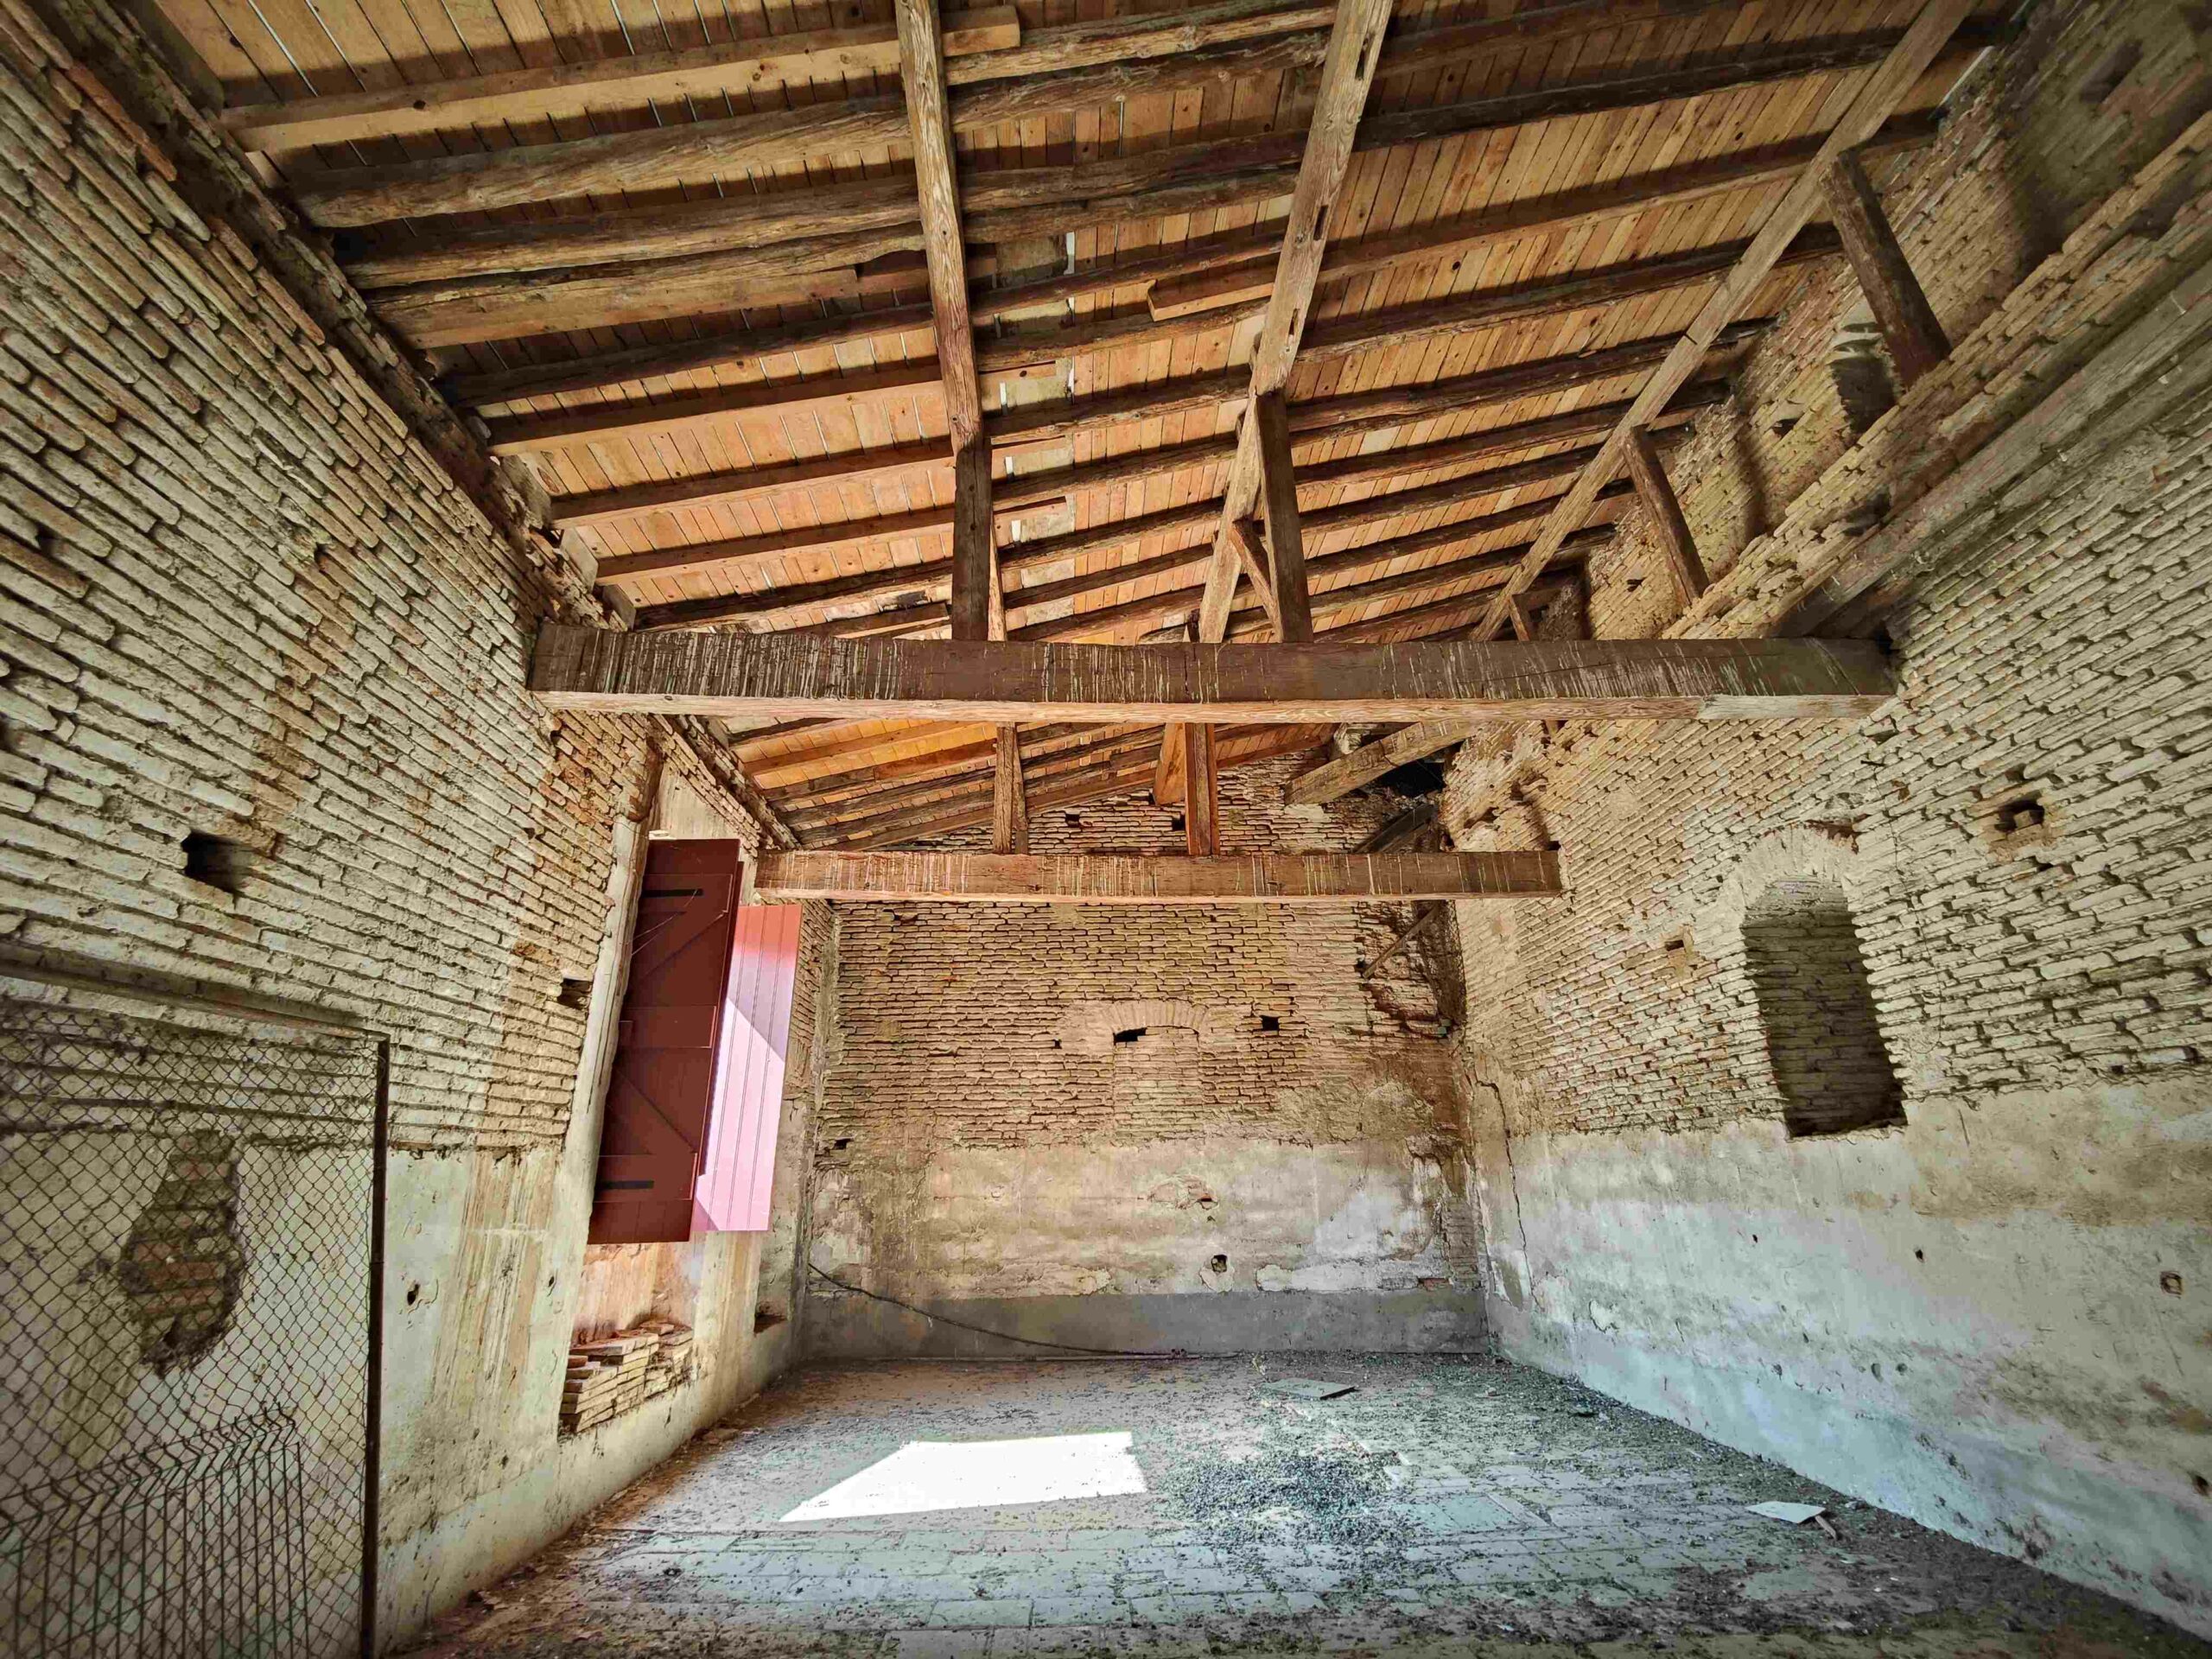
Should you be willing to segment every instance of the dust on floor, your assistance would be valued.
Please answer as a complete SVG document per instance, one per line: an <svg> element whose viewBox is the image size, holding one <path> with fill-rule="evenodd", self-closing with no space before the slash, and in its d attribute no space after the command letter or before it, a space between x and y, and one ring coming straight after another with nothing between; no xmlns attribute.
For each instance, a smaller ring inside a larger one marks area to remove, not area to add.
<svg viewBox="0 0 2212 1659"><path fill-rule="evenodd" d="M1300 1359L891 1363L812 1368L791 1376L608 1505L522 1573L441 1624L438 1650L457 1655L957 1656L1332 1652L1501 1656L1654 1644L1710 1656L2212 1656L2209 1645L2110 1600L1940 1535L1541 1373L1478 1358L1312 1357ZM1746 1511L1766 1499L1824 1504L1829 1525L1792 1526ZM1355 1384L1351 1394L1309 1403L1262 1389L1294 1376Z"/></svg>

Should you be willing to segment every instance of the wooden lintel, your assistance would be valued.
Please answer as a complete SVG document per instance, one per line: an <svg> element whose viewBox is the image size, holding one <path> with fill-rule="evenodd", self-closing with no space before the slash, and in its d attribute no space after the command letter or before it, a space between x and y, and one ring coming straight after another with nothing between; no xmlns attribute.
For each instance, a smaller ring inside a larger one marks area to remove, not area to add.
<svg viewBox="0 0 2212 1659"><path fill-rule="evenodd" d="M1368 855L1315 854L1221 856L1033 855L967 853L807 851L764 855L753 880L756 897L775 900L1002 902L1116 905L1342 904L1383 901L1557 897L1562 894L1557 855L1548 852L1426 853Z"/></svg>
<svg viewBox="0 0 2212 1659"><path fill-rule="evenodd" d="M1892 673L1879 647L1869 642L1665 639L1359 645L1160 645L1137 652L1108 645L836 638L806 634L636 633L550 623L540 629L530 687L546 708L612 714L685 714L745 718L871 715L991 725L1058 720L1163 724L1195 717L1218 723L1571 718L1695 719L1857 718L1883 706L1894 692Z"/></svg>

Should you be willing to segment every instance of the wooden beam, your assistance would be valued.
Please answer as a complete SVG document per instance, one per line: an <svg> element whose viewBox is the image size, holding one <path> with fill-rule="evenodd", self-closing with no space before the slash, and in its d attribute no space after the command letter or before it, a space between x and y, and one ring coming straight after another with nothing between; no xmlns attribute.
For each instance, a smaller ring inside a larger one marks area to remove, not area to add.
<svg viewBox="0 0 2212 1659"><path fill-rule="evenodd" d="M1327 221L1347 173L1384 34L1391 20L1390 0L1340 0L1307 132L1268 305L1251 353L1250 404L1239 431L1239 448L1228 472L1207 587L1199 613L1200 639L1218 641L1224 632L1237 579L1233 525L1253 512L1262 485L1257 401L1285 388L1301 340L1326 244Z"/></svg>
<svg viewBox="0 0 2212 1659"><path fill-rule="evenodd" d="M812 414L827 409L939 391L940 377L937 360L930 358L849 373L810 376L793 380L770 380L664 398L652 403L606 403L552 413L515 416L487 421L493 453L509 454L633 437L649 432L685 432L741 415Z"/></svg>
<svg viewBox="0 0 2212 1659"><path fill-rule="evenodd" d="M691 572L738 576L794 554L906 540L950 530L950 510L937 508L766 535L611 556L600 565L602 581L617 582ZM640 607L638 626L658 628L750 620L757 623L793 610L853 600L889 601L920 590L933 594L944 591L950 570L942 555L915 563L812 582ZM1387 448L1302 469L1299 482L1318 486L1459 464L1605 430L1623 404L1610 404L1402 449ZM1001 548L998 561L1002 580L1153 536L1201 530L1211 523L1217 498L1205 498L1186 505ZM995 517L1035 500L1037 489L1053 498L1141 472L1137 451L1130 456L997 480L993 487ZM1578 461L1556 460L1499 469L1406 495L1395 511L1425 511L1478 494L1566 476ZM1353 528L1389 514L1363 501L1307 515L1308 524L1318 531ZM1726 387L1718 381L1691 387L1660 420L1662 427L1723 399ZM1162 451L1162 459L1200 466L1228 459L1229 448L1209 442ZM1007 600L1017 607L1046 602L1034 586L1013 588ZM1137 571L1093 573L1099 587L1133 578ZM1306 411L1326 411L1326 401L1290 409L1294 428ZM1175 563L1196 565L1211 556L1202 545ZM1087 585L1059 591L1058 598L1094 590ZM1294 434L1294 442L1334 435ZM1404 546L1393 557L1420 550Z"/></svg>
<svg viewBox="0 0 2212 1659"><path fill-rule="evenodd" d="M1525 237L1560 235L1660 207L1672 207L1790 178L1817 152L1821 140L1816 136L1528 199L1488 211L1330 245L1325 254L1319 284L1325 289L1396 266L1464 254ZM1158 280L1148 291L1147 305L1155 316L1175 317L1265 296L1272 282L1272 269L1250 260ZM1921 147L1931 141L1939 124L1933 115L1914 115L1888 124L1861 152L1885 154Z"/></svg>
<svg viewBox="0 0 2212 1659"><path fill-rule="evenodd" d="M1278 591L1269 572L1269 557L1262 530L1253 518L1239 519L1232 528L1233 543L1245 578L1262 603L1280 639L1282 619ZM1051 584L1052 600L1073 596L1073 592L1091 589L1069 590L1062 584ZM1046 588L1038 588L1033 604L1047 603ZM1180 555L1170 556L1176 569L1186 562ZM1192 554L1190 563L1209 556Z"/></svg>
<svg viewBox="0 0 2212 1659"><path fill-rule="evenodd" d="M1281 854L1224 857L1004 855L976 853L787 852L765 855L758 863L753 883L757 897L776 900L1001 902L1117 905L1339 904L1383 901L1553 897L1562 895L1556 855L1547 852L1433 853L1381 855Z"/></svg>
<svg viewBox="0 0 2212 1659"><path fill-rule="evenodd" d="M968 297L968 287L942 31L935 0L894 0L908 130L912 136L933 319L952 449L957 454L969 448L981 435L981 409ZM982 474L988 491L988 451ZM988 507L981 518L988 528Z"/></svg>
<svg viewBox="0 0 2212 1659"><path fill-rule="evenodd" d="M1212 726L1203 723L1191 723L1170 729L1179 733L1184 755L1183 770L1186 850L1192 857L1210 857L1219 853L1217 777Z"/></svg>
<svg viewBox="0 0 2212 1659"><path fill-rule="evenodd" d="M559 63L430 83L404 83L370 91L235 105L217 118L244 150L277 151L578 115L599 111L626 111L662 100L708 99L772 91L790 85L898 73L898 40L893 24L880 22L575 63ZM1022 31L1014 6L960 13L945 20L946 52L950 55L991 52L1020 45Z"/></svg>
<svg viewBox="0 0 2212 1659"><path fill-rule="evenodd" d="M313 223L334 228L514 207L535 202L662 188L774 168L847 152L882 149L907 139L914 97L912 42L902 28L899 39L904 93L836 99L495 150L467 152L322 173L295 184L294 198ZM1291 70L1314 60L1319 36L1310 32L1203 50L1000 79L951 92L941 71L936 78L945 132L976 131L1061 110Z"/></svg>
<svg viewBox="0 0 2212 1659"><path fill-rule="evenodd" d="M1821 188L1860 287L1885 341L1903 391L1948 355L1951 344L1904 255L1863 165L1859 149L1847 149L1834 156L1819 178Z"/></svg>
<svg viewBox="0 0 2212 1659"><path fill-rule="evenodd" d="M805 484L943 467L949 457L942 439L809 458L734 471L660 480L553 498L548 515L552 527L563 529L594 524L653 512L741 501Z"/></svg>
<svg viewBox="0 0 2212 1659"><path fill-rule="evenodd" d="M957 639L980 640L1004 637L1003 610L998 601L999 585L993 531L988 446L982 439L973 439L956 454L953 541L949 586L952 637Z"/></svg>
<svg viewBox="0 0 2212 1659"><path fill-rule="evenodd" d="M1770 719L1858 717L1881 707L1894 692L1891 671L1878 647L1862 641L1619 640L1379 646L1276 645L1264 650L1200 644L1147 648L685 632L639 634L550 623L540 627L530 688L545 708L613 714L684 714L744 718L864 714L994 724L1053 720L1166 722L1192 716L1228 724L1489 718Z"/></svg>
<svg viewBox="0 0 2212 1659"><path fill-rule="evenodd" d="M1647 519L1687 603L1703 594L1708 582L1688 524L1668 477L1650 428L1640 425L1630 430L1626 452L1627 464Z"/></svg>
<svg viewBox="0 0 2212 1659"><path fill-rule="evenodd" d="M1287 410L1281 391L1263 393L1254 399L1253 414L1256 423L1266 524L1268 568L1257 584L1281 642L1297 644L1312 640L1313 627Z"/></svg>
<svg viewBox="0 0 2212 1659"><path fill-rule="evenodd" d="M1593 270L1482 289L1440 302L1383 311L1314 329L1304 354L1325 359L1538 316L1558 315L1712 279L1731 265L1744 245L1733 244ZM940 371L933 359L879 369L715 389L652 402L632 402L493 421L492 439L498 453L513 453L583 442L696 428L734 415L804 414L823 404L899 396L937 388ZM1084 398L1026 406L984 416L984 429L995 441L1054 439L1096 426L1157 418L1179 410L1219 404L1245 395L1249 373L1211 373ZM1255 306L1159 322L1147 315L1076 321L1048 330L1002 335L979 350L979 366L995 372L1088 353L1173 340L1233 325L1259 310ZM1840 250L1833 232L1815 230L1799 238L1780 262L1785 267L1829 257ZM556 317L539 317L547 327L563 326Z"/></svg>
<svg viewBox="0 0 2212 1659"><path fill-rule="evenodd" d="M965 804L943 803L838 832L838 845L852 848L914 842L988 823L993 811L988 780L980 791L965 798ZM1053 808L1140 791L1154 766L1159 741L1157 731L1146 734L1141 747L1118 761L1107 760L1093 771L1027 791L1031 816ZM1316 727L1294 725L1230 728L1216 734L1217 770L1221 772L1310 748L1323 734Z"/></svg>
<svg viewBox="0 0 2212 1659"><path fill-rule="evenodd" d="M1027 852L1028 835L1023 767L1016 728L1009 725L998 728L994 803L994 850L1001 854L1017 854Z"/></svg>
<svg viewBox="0 0 2212 1659"><path fill-rule="evenodd" d="M1617 475L1624 461L1629 434L1649 421L1695 372L1711 343L1736 316L1804 226L1821 199L1823 178L1836 158L1866 141L1889 118L1949 42L1971 10L1972 0L1928 0L1859 90L1812 161L1763 218L1741 258L1720 283L1677 345L1660 365L1535 540L1524 565L1494 602L1484 631L1493 632L1506 619L1513 590L1535 578L1565 536L1581 523L1599 490Z"/></svg>

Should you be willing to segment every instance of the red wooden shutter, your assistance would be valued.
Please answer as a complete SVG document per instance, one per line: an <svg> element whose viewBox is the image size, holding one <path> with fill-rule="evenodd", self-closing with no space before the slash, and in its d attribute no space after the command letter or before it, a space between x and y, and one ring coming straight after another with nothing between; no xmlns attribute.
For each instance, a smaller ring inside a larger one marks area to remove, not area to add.
<svg viewBox="0 0 2212 1659"><path fill-rule="evenodd" d="M741 851L731 840L655 840L649 848L600 1151L596 1194L588 1236L593 1243L681 1242L691 1236L695 1196L709 1128L741 886Z"/></svg>
<svg viewBox="0 0 2212 1659"><path fill-rule="evenodd" d="M694 1231L766 1231L798 953L800 912L796 905L747 906L738 914L721 1039L714 1108L696 1198Z"/></svg>

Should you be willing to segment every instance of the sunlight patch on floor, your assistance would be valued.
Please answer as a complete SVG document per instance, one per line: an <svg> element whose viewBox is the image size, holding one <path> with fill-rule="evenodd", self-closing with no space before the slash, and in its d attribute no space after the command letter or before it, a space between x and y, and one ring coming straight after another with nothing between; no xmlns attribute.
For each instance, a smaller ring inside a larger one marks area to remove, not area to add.
<svg viewBox="0 0 2212 1659"><path fill-rule="evenodd" d="M1131 1452L1129 1431L978 1442L914 1441L782 1516L783 1522L818 1521L1050 1502L1144 1493L1147 1487Z"/></svg>

